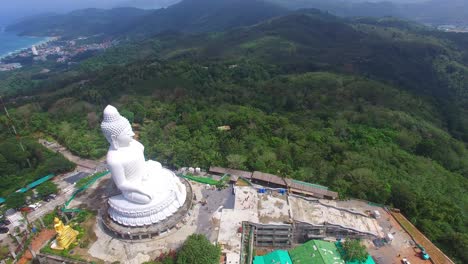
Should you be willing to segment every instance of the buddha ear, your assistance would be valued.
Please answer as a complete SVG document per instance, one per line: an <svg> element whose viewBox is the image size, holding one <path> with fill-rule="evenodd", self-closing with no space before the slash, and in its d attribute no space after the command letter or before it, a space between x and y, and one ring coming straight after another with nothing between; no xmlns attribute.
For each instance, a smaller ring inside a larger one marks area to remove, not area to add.
<svg viewBox="0 0 468 264"><path fill-rule="evenodd" d="M111 143L114 148L117 149L119 148L118 139L117 141L117 136L113 135L111 135L111 141L112 141Z"/></svg>

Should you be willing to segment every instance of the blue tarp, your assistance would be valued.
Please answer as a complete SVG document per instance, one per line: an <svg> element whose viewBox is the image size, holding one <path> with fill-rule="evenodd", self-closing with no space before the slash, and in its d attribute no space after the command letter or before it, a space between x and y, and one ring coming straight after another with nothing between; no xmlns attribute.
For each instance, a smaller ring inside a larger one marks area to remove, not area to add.
<svg viewBox="0 0 468 264"><path fill-rule="evenodd" d="M4 203L6 201L5 198L1 198L0 196L0 204Z"/></svg>

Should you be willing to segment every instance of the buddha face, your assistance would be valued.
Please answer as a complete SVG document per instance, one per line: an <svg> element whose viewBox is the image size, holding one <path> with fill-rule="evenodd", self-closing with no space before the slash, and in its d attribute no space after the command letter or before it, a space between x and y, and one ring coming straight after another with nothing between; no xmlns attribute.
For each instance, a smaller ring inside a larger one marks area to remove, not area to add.
<svg viewBox="0 0 468 264"><path fill-rule="evenodd" d="M134 134L135 135L130 126L127 126L118 136L112 135L112 139L114 143L115 146L122 147L128 147L130 143L133 139Z"/></svg>
<svg viewBox="0 0 468 264"><path fill-rule="evenodd" d="M115 150L121 147L128 147L133 140L134 133L133 133L131 125L127 119L121 115L115 107L108 105L104 111L104 117L101 126L102 131L108 141Z"/></svg>

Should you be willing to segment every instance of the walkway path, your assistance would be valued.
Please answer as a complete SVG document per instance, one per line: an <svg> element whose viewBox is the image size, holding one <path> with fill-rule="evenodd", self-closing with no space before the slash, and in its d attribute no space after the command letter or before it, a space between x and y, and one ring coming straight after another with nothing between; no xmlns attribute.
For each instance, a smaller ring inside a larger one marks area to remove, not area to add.
<svg viewBox="0 0 468 264"><path fill-rule="evenodd" d="M39 252L43 245L55 236L55 231L50 229L44 229L35 237L31 243L32 250L35 252ZM32 260L32 255L30 251L28 250L27 249L21 259L16 263L20 264L25 264Z"/></svg>
<svg viewBox="0 0 468 264"><path fill-rule="evenodd" d="M97 160L84 159L73 154L67 149L63 146L56 142L50 142L43 139L39 139L39 143L52 151L61 153L65 158L74 163L77 164L77 170L90 173L93 173L100 169L102 170L106 168L103 161L102 160L96 161Z"/></svg>

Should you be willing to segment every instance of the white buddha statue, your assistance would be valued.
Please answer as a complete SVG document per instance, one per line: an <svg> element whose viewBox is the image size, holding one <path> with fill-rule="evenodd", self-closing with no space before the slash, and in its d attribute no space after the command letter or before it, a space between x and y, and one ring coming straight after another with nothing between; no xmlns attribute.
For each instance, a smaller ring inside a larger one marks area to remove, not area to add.
<svg viewBox="0 0 468 264"><path fill-rule="evenodd" d="M133 139L134 134L129 122L125 117L121 116L115 107L108 105L104 111L104 117L101 127L103 133L110 144L110 148L107 154L107 163L113 180L117 187L123 194L109 198L109 214L116 221L124 225L131 226L139 226L152 224L160 221L166 218L175 212L178 208L184 204L186 196L185 185L169 170L162 168L161 163L150 160L145 162L144 151L144 146L139 142Z"/></svg>

